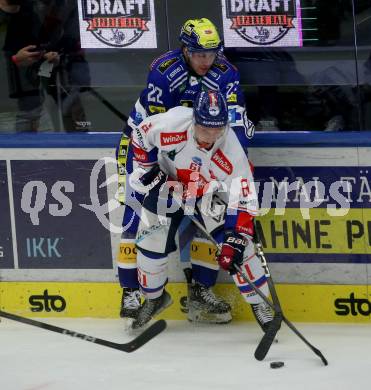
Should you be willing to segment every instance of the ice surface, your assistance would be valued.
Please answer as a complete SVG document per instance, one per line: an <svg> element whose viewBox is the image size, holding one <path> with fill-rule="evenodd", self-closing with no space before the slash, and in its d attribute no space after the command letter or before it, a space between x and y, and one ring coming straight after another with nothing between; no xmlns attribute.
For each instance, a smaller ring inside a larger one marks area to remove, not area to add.
<svg viewBox="0 0 371 390"><path fill-rule="evenodd" d="M308 340L321 351L329 361L329 366L325 367L317 356L284 324L279 334L279 342L273 345L265 360L261 362L255 361L253 354L261 333L256 324L242 322L219 326L194 325L184 321L168 321L168 329L134 353L126 353L23 324L4 319L0 324L0 390L175 390L179 389L200 390L210 389L237 390L267 389L272 390L308 389L312 390L369 389L371 381L371 325L295 324ZM77 319L43 319L42 321L83 333L121 343L129 341L132 337L125 332L123 320ZM285 367L278 369L270 369L270 361L285 361Z"/></svg>

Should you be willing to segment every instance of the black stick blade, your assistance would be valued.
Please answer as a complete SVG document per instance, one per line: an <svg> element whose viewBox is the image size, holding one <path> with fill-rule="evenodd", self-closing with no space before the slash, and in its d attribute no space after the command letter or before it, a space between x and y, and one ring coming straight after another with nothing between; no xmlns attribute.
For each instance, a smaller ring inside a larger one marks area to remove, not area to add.
<svg viewBox="0 0 371 390"><path fill-rule="evenodd" d="M133 340L127 343L123 344L121 350L127 352L132 352L143 346L145 344L166 329L167 325L165 320L162 319L157 321L151 325Z"/></svg>
<svg viewBox="0 0 371 390"><path fill-rule="evenodd" d="M264 359L268 352L274 340L277 333L281 326L282 318L282 317L281 313L276 313L268 329L262 338L257 347L255 351L254 355L257 360L261 361Z"/></svg>
<svg viewBox="0 0 371 390"><path fill-rule="evenodd" d="M321 352L321 351L314 347L312 349L315 354L320 357L320 358L325 366L329 365L327 360Z"/></svg>

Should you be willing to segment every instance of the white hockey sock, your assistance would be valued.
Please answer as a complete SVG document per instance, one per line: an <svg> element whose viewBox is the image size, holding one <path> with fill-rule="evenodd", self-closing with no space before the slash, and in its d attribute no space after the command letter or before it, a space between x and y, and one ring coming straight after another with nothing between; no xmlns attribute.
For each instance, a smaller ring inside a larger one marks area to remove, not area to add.
<svg viewBox="0 0 371 390"><path fill-rule="evenodd" d="M154 299L161 296L165 285L167 280L168 275L167 268L168 260L167 256L158 258L159 257L154 258L144 254L138 249L137 257L138 271L138 280L142 291L144 295L150 299Z"/></svg>

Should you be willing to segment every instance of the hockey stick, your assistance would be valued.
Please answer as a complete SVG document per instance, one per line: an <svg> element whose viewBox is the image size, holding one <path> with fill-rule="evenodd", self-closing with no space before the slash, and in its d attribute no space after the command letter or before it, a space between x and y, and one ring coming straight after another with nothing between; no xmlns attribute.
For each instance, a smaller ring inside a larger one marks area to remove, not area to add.
<svg viewBox="0 0 371 390"><path fill-rule="evenodd" d="M278 309L281 314L282 319L291 330L318 356L319 356L325 366L329 363L320 350L313 346L298 330L283 314L282 310L276 290L269 270L266 258L264 253L259 231L254 221L255 228L254 231L255 233L253 238L255 245L257 254L262 264L264 270L267 277L268 284L272 299L273 305L273 309L276 310ZM255 354L259 353L258 348Z"/></svg>
<svg viewBox="0 0 371 390"><path fill-rule="evenodd" d="M272 299L273 309L275 311L275 315L269 327L262 338L255 351L254 355L257 360L263 360L267 354L274 340L276 335L280 328L283 318L283 314L281 306L270 271L262 249L262 245L258 233L254 219L254 233L253 242L254 242L257 255L261 262L266 278L268 286L269 291ZM246 276L246 275L240 272L244 281Z"/></svg>
<svg viewBox="0 0 371 390"><path fill-rule="evenodd" d="M239 266L235 265L235 270L240 273L245 282L263 299L265 303L269 305L274 310L276 314L272 322L270 327L264 335L257 348L254 355L257 360L263 360L274 340L276 334L280 327L281 321L284 321L289 328L318 356L319 356L325 366L329 363L320 350L313 346L297 329L283 314L276 291L274 287L260 241L257 238L258 248L258 255L263 265L265 271L269 276L268 278L267 276L268 286L273 288L271 292L274 304L252 283ZM186 214L191 220L207 237L219 250L220 246L206 229L203 224L192 215ZM185 211L185 206L181 204L182 209Z"/></svg>
<svg viewBox="0 0 371 390"><path fill-rule="evenodd" d="M118 350L129 353L134 351L141 347L164 330L167 325L165 320L159 320L151 325L133 340L127 343L117 343L87 335L38 321L28 318L5 312L0 310L0 317L2 317L19 322L44 329L54 332L77 338L89 342L101 345Z"/></svg>
<svg viewBox="0 0 371 390"><path fill-rule="evenodd" d="M319 356L325 366L328 366L328 361L321 352L321 351L312 345L298 330L283 314L282 311L280 312L282 319L286 324L304 343L318 356ZM266 303L275 311L275 305L267 299L263 294L259 294ZM239 272L244 280L249 283L248 279L241 269L241 268L235 265L235 269ZM263 360L264 356L260 359L259 358L258 348L255 353L256 360ZM263 336L262 343L264 338L269 331ZM260 291L254 288L256 292ZM271 342L273 342L274 336ZM262 346L262 352L264 347ZM258 357L256 356L258 352Z"/></svg>
<svg viewBox="0 0 371 390"><path fill-rule="evenodd" d="M268 352L274 340L277 333L281 326L282 318L282 310L279 302L278 297L274 289L274 293L272 294L272 298L275 297L276 303L273 308L271 303L270 305L276 313L268 329L264 334L255 351L254 355L256 359L260 361L264 359ZM192 215L187 214L190 219L207 237L216 247L219 252L220 250L220 245L216 241L206 229L203 224L199 221ZM263 293L255 286L245 274L243 274L241 269L235 269L239 272L244 280L262 299L266 301L267 299ZM273 283L273 282L270 278L270 274L266 263L266 268L263 268L267 277L268 287L272 286L274 288ZM180 205L184 212L186 209L182 202Z"/></svg>

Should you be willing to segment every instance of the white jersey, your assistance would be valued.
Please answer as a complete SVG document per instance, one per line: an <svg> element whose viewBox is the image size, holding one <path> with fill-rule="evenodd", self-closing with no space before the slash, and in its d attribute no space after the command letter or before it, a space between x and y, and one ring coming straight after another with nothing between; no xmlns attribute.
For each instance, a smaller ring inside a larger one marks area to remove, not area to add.
<svg viewBox="0 0 371 390"><path fill-rule="evenodd" d="M209 183L219 183L218 195L228 206L227 214L230 214L229 223L232 227L242 232L246 213L254 217L257 213L258 203L249 161L233 130L227 126L223 136L217 140L211 149L207 150L200 147L194 137L193 109L179 106L171 109L165 113L154 115L145 119L134 131L132 140L134 152L134 169L138 167L148 169L158 162L161 168L171 179L176 180L191 189L191 193L197 197L201 197L210 186Z"/></svg>

